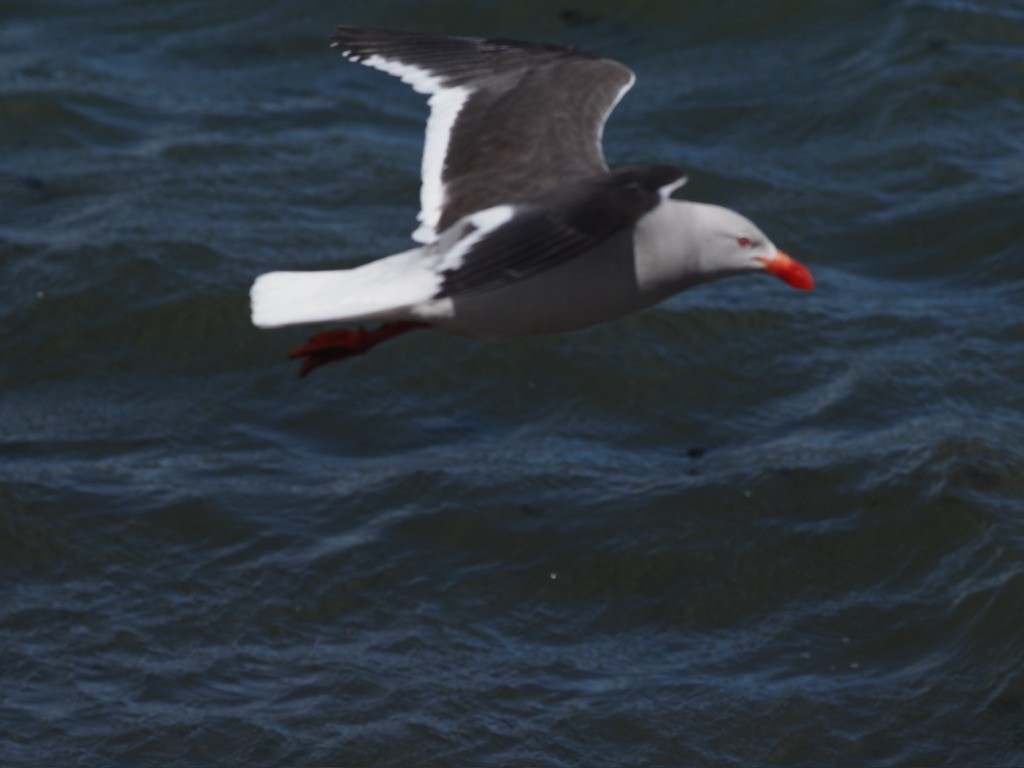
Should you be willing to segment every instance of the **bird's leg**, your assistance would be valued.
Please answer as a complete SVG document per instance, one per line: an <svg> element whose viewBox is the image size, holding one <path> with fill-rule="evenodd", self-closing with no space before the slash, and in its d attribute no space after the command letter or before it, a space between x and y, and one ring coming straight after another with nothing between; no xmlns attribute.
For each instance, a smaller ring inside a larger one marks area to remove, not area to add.
<svg viewBox="0 0 1024 768"><path fill-rule="evenodd" d="M306 343L292 349L289 354L290 359L304 358L298 376L303 377L316 368L327 363L362 354L378 344L410 330L429 327L427 323L415 321L397 321L384 324L375 328L367 329L360 326L355 330L343 328L331 329L313 335Z"/></svg>

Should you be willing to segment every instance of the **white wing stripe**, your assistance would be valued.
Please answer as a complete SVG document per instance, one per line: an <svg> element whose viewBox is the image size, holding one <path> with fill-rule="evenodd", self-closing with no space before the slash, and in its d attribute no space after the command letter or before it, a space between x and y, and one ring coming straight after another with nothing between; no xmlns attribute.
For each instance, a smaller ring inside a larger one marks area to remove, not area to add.
<svg viewBox="0 0 1024 768"><path fill-rule="evenodd" d="M511 205L501 205L479 211L464 219L476 228L452 246L447 252L443 254L436 268L437 272L456 270L462 266L465 256L477 242L512 219L516 211L516 207Z"/></svg>
<svg viewBox="0 0 1024 768"><path fill-rule="evenodd" d="M420 93L432 95L428 102L431 111L427 123L421 173L420 211L417 216L420 225L412 234L412 239L425 244L434 241L439 234L436 230L446 200L442 178L452 130L460 111L473 91L468 87L445 87L440 78L420 67L375 54L361 58L342 48L342 53L346 58L396 77Z"/></svg>
<svg viewBox="0 0 1024 768"><path fill-rule="evenodd" d="M377 69L398 78L412 87L417 92L427 94L435 93L443 88L440 79L420 67L389 59L375 53L363 59L358 59L343 51L346 57L372 68Z"/></svg>
<svg viewBox="0 0 1024 768"><path fill-rule="evenodd" d="M620 90L618 94L608 107L604 114L598 127L596 139L596 144L599 157L604 158L603 147L603 131L608 118L625 95L632 87L636 80L635 72L629 71L630 78Z"/></svg>
<svg viewBox="0 0 1024 768"><path fill-rule="evenodd" d="M419 220L422 224L413 234L413 239L426 244L432 241L440 234L436 230L445 202L445 192L442 178L452 130L460 111L471 93L470 89L462 87L439 90L432 95L429 101L431 112L427 125L421 172L422 179Z"/></svg>

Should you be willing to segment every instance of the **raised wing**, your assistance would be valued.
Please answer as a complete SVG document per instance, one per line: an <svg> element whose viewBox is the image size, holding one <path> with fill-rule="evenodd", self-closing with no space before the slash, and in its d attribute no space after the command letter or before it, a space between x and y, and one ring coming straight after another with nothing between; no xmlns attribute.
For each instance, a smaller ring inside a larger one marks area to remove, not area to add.
<svg viewBox="0 0 1024 768"><path fill-rule="evenodd" d="M523 201L564 183L607 171L600 142L606 118L636 78L623 64L564 46L478 38L441 36L340 26L330 40L347 58L396 76L419 92L431 95L422 167L420 225L412 237L428 244L455 221L484 208Z"/></svg>

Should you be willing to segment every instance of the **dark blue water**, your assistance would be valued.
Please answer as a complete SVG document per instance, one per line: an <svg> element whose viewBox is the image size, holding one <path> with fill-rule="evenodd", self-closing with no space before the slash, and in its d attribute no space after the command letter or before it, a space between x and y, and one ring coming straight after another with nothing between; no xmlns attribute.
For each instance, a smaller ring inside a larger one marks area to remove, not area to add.
<svg viewBox="0 0 1024 768"><path fill-rule="evenodd" d="M16 0L3 4L0 40L0 528L0 764L348 765L1024 765L1024 3L991 1L584 3L299 3ZM610 162L671 162L691 172L686 196L739 209L815 272L819 289L808 295L753 277L706 286L642 314L576 334L493 344L417 333L300 381L283 354L310 329L259 332L248 324L247 286L267 269L345 267L408 247L417 204L424 100L385 76L344 62L325 42L339 22L567 42L627 61L640 77L605 131Z"/></svg>

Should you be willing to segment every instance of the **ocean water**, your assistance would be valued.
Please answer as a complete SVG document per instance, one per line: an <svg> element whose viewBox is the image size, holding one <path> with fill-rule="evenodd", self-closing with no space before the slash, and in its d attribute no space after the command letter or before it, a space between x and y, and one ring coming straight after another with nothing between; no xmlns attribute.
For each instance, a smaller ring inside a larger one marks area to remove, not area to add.
<svg viewBox="0 0 1024 768"><path fill-rule="evenodd" d="M244 0L7 0L0 30L0 508L0 765L1024 765L1024 4L1015 0L584 2L298 2L273 6ZM416 210L425 100L386 76L346 62L326 45L337 22L563 42L611 55L635 68L639 81L606 126L609 162L669 162L690 172L683 195L740 209L816 274L814 293L751 277L698 288L639 315L572 334L490 344L437 334L415 333L299 381L285 353L314 329L256 330L248 323L247 286L267 269L345 267L408 247Z"/></svg>

